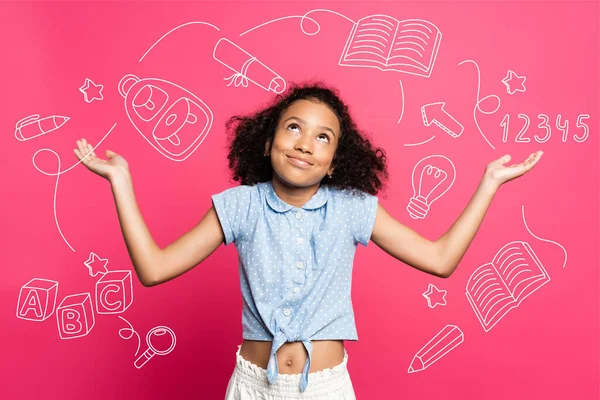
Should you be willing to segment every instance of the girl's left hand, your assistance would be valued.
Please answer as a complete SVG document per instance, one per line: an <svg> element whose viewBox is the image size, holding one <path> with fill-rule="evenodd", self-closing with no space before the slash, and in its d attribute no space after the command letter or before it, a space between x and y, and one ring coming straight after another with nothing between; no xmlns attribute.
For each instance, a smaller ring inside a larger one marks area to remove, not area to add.
<svg viewBox="0 0 600 400"><path fill-rule="evenodd" d="M499 186L504 183L523 175L534 167L540 159L544 151L538 151L533 153L523 162L519 164L513 164L509 166L505 166L511 159L511 155L506 155L488 164L485 171L484 178L493 184Z"/></svg>

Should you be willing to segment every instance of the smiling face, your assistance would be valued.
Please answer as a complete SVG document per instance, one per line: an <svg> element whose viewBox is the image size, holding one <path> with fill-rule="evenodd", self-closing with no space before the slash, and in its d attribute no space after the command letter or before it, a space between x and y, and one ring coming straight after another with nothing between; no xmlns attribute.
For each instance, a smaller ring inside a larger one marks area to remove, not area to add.
<svg viewBox="0 0 600 400"><path fill-rule="evenodd" d="M273 179L292 187L308 187L316 185L328 174L333 174L332 161L340 139L340 126L338 118L325 104L314 101L302 99L294 102L283 112L277 126L270 154L271 161L273 168Z"/></svg>

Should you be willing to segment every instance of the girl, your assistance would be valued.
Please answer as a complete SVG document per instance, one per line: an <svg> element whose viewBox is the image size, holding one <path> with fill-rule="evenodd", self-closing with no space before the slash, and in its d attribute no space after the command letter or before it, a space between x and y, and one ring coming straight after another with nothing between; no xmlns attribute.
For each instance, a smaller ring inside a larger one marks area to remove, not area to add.
<svg viewBox="0 0 600 400"><path fill-rule="evenodd" d="M158 247L148 230L137 206L127 162L112 150L106 150L107 161L97 157L92 146L83 139L77 141L76 155L88 169L110 181L125 242L137 276L144 286L157 285L175 278L202 262L222 244L234 243L238 252L242 299L243 343L238 347L235 367L227 388L226 399L285 399L289 398L334 399L355 399L347 367L348 356L342 341L357 339L350 293L353 257L358 243L365 245L371 240L393 257L426 273L445 278L453 273L476 233L492 199L501 184L525 174L539 161L542 151L533 153L521 164L505 166L511 157L506 155L487 165L480 184L466 208L445 234L435 241L428 240L396 220L379 204L376 196L387 176L385 152L373 147L356 126L336 91L319 84L292 87L268 107L250 116L233 116L226 125L231 137L228 159L233 178L242 184L212 196L212 206L194 228L163 249Z"/></svg>

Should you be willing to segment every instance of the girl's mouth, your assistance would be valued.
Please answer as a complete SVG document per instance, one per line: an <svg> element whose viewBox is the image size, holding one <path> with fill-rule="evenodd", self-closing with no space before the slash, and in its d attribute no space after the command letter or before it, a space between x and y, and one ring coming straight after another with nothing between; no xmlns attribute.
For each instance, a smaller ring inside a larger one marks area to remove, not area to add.
<svg viewBox="0 0 600 400"><path fill-rule="evenodd" d="M288 160L291 164L301 168L309 168L311 165L308 163L304 161L295 158L289 157L291 156L286 156Z"/></svg>

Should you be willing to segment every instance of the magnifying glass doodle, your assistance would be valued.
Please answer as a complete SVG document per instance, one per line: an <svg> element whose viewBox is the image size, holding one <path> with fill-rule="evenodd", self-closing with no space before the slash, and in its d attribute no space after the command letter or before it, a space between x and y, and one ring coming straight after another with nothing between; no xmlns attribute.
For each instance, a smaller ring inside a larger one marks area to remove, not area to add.
<svg viewBox="0 0 600 400"><path fill-rule="evenodd" d="M148 348L141 356L136 359L134 363L135 367L139 369L143 366L155 355L166 355L174 350L176 343L176 335L171 329L165 326L158 326L151 329L146 336L146 341Z"/></svg>

